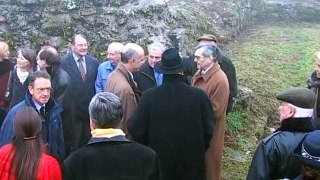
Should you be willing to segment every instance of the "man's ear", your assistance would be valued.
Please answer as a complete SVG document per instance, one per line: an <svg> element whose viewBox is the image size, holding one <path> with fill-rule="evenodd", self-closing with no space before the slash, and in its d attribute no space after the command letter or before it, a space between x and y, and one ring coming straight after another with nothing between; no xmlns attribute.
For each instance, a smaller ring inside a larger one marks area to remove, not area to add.
<svg viewBox="0 0 320 180"><path fill-rule="evenodd" d="M34 88L33 87L29 85L28 88L30 94L33 95L34 91Z"/></svg>
<svg viewBox="0 0 320 180"><path fill-rule="evenodd" d="M72 43L69 43L69 47L73 52L74 46Z"/></svg>
<svg viewBox="0 0 320 180"><path fill-rule="evenodd" d="M132 58L128 60L129 65L130 64L133 64L135 62L135 58Z"/></svg>
<svg viewBox="0 0 320 180"><path fill-rule="evenodd" d="M296 109L294 107L290 106L289 118L290 117L294 117L295 113L296 113Z"/></svg>
<svg viewBox="0 0 320 180"><path fill-rule="evenodd" d="M92 130L96 129L96 125L90 117L90 129Z"/></svg>

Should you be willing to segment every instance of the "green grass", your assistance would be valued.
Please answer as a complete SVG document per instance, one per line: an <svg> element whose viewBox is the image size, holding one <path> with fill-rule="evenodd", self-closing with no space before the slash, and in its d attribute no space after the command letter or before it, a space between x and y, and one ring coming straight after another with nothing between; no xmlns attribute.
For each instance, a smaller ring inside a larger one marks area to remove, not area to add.
<svg viewBox="0 0 320 180"><path fill-rule="evenodd" d="M306 87L306 81L315 67L315 62L314 53L320 50L320 24L313 24L297 22L288 24L280 23L275 23L256 26L245 33L234 42L226 47L227 53L231 58L235 64L237 72L238 83L243 86L250 88L253 92L249 109L248 111L237 109L228 114L227 123L227 129L224 162L224 179L245 179L245 177L251 162L251 157L254 152L256 145L265 134L266 127L275 125L273 123L268 124L267 119L275 120L278 116L278 112L277 108L279 103L275 98L275 94L281 90L288 87L299 86Z"/></svg>

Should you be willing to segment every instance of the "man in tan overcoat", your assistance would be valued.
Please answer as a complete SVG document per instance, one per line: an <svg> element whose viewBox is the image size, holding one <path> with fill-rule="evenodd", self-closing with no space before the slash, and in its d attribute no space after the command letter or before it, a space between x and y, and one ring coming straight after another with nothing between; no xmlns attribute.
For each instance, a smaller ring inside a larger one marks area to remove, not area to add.
<svg viewBox="0 0 320 180"><path fill-rule="evenodd" d="M214 134L211 140L209 148L206 153L207 173L208 180L221 180L222 164L222 159L223 153L224 141L226 122L226 112L228 103L229 93L229 85L228 80L225 74L221 69L219 64L216 60L217 54L217 50L215 46L209 45L201 45L196 48L194 61L196 62L198 70L192 79L192 85L201 89L205 91L210 98L215 115L216 123Z"/></svg>
<svg viewBox="0 0 320 180"><path fill-rule="evenodd" d="M122 130L127 134L127 121L133 114L136 110L138 106L138 102L139 96L136 82L133 80L133 76L132 72L138 71L141 65L144 63L145 57L144 51L142 47L136 44L132 43L127 43L129 44L125 45L121 53L121 61L116 68L109 76L106 83L105 91L113 93L117 95L122 101L123 115L123 119L121 125Z"/></svg>

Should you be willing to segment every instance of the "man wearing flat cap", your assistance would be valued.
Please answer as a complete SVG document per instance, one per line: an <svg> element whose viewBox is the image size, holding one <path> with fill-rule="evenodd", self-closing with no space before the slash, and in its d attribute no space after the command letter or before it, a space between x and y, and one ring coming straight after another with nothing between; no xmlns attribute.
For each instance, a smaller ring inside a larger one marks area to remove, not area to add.
<svg viewBox="0 0 320 180"><path fill-rule="evenodd" d="M205 92L200 89L187 85L182 74L182 61L177 50L173 48L171 48L163 52L161 59L154 67L156 71L163 74L163 83L159 86L148 89L144 92L140 100L137 112L128 120L128 130L134 140L150 147L156 151L159 157L162 175L163 179L168 180L182 180L189 179L206 180L205 153L208 148L210 140L212 136L214 127L214 113L209 99Z"/></svg>
<svg viewBox="0 0 320 180"><path fill-rule="evenodd" d="M238 87L237 88L237 83L236 72L235 67L230 58L227 57L222 54L220 49L218 47L218 41L216 37L214 35L210 34L204 34L204 35L198 38L197 40L200 46L201 45L207 45L209 44L215 46L217 49L217 61L221 67L221 68L226 75L228 79L229 85L229 89L230 93L229 96L227 110L227 114L232 108L234 103L234 99L237 95Z"/></svg>
<svg viewBox="0 0 320 180"><path fill-rule="evenodd" d="M300 161L292 155L292 151L299 145L308 133L314 130L314 128L311 119L313 112L313 107L316 100L315 94L310 90L306 88L295 87L286 89L277 94L276 98L281 101L279 108L281 125L275 132L262 140L258 146L253 158L247 177L247 180L281 179L286 178L292 179L299 175L300 169Z"/></svg>

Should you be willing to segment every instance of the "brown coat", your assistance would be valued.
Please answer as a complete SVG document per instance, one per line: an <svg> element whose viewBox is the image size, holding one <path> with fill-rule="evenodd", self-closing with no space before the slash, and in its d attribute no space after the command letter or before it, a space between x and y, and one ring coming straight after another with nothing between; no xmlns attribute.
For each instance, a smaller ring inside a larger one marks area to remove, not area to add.
<svg viewBox="0 0 320 180"><path fill-rule="evenodd" d="M229 85L228 80L224 72L220 68L220 64L216 63L203 75L200 70L197 71L192 80L192 85L201 89L205 91L209 97L211 101L213 109L215 114L216 124L213 136L210 143L210 146L206 153L207 171L207 175L209 180L217 180L221 179L222 161L224 142L225 131L226 123L226 112L228 103L229 93Z"/></svg>
<svg viewBox="0 0 320 180"><path fill-rule="evenodd" d="M129 77L129 73L123 65L123 64L119 63L116 69L111 73L110 74L106 82L106 84L105 91L113 93L119 97L122 101L123 114L123 118L121 126L122 130L126 133L127 133L127 122L128 118L130 118L136 110L138 105L138 97L136 89L132 84L131 78Z"/></svg>

